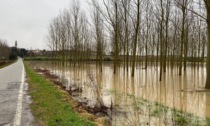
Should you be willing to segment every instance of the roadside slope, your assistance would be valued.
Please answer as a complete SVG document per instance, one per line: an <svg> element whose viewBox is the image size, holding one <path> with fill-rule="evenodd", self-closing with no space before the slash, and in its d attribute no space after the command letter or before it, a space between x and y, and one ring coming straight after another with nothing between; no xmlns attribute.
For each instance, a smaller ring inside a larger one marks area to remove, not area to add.
<svg viewBox="0 0 210 126"><path fill-rule="evenodd" d="M35 117L35 119L36 123L40 126L90 126L94 125L93 123L81 117L76 113L73 110L73 109L66 100L66 94L61 91L58 87L51 82L45 79L43 76L39 75L35 72L26 64L25 66L29 85L30 94L32 98L33 101L31 105L32 111Z"/></svg>

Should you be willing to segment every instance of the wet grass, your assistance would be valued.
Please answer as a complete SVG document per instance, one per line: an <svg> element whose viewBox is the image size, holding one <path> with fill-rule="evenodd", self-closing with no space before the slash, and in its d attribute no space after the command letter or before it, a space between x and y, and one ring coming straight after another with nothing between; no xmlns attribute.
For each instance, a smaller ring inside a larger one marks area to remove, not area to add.
<svg viewBox="0 0 210 126"><path fill-rule="evenodd" d="M35 57L25 57L24 60L29 61L50 61L54 59L52 57L42 56L37 56ZM60 60L59 58L58 60Z"/></svg>
<svg viewBox="0 0 210 126"><path fill-rule="evenodd" d="M79 114L75 112L74 111L72 107L66 100L67 95L63 92L56 86L51 82L45 79L43 76L39 75L34 71L26 64L25 63L25 67L29 85L29 91L33 101L31 105L32 110L33 114L35 117L35 123L40 126L94 126L94 123L90 121L79 116Z"/></svg>
<svg viewBox="0 0 210 126"><path fill-rule="evenodd" d="M194 126L210 126L210 119L206 117L207 118L201 118L203 117L196 116L191 113L188 113L181 110L179 110L175 108L171 108L162 104L158 102L153 102L149 101L146 99L138 97L133 96L135 95L130 94L126 94L126 96L130 99L131 99L135 98L136 102L136 105L133 105L135 111L142 110L144 110L144 113L146 113L153 118L161 118L167 122L169 122L169 125L184 126L189 126L187 125ZM122 93L118 93L114 91L106 91L110 93L110 94L113 93L121 96L123 95ZM148 109L150 109L150 112L148 113ZM139 116L141 116L140 114ZM148 121L147 119L146 121ZM144 121L143 123L145 123Z"/></svg>
<svg viewBox="0 0 210 126"><path fill-rule="evenodd" d="M162 115L162 111L163 112L160 108L156 107L156 108L152 110L151 115L151 116L158 117Z"/></svg>
<svg viewBox="0 0 210 126"><path fill-rule="evenodd" d="M177 125L178 126L192 125L193 126L209 126L210 124L206 119L208 118L203 118L196 116L191 113L189 113L179 110L175 108L171 108L167 106L165 106L157 102L149 102L148 100L149 104L151 104L152 108L150 109L152 109L151 116L156 117L161 117L163 115L167 116L168 120L172 120L173 121L172 123Z"/></svg>
<svg viewBox="0 0 210 126"><path fill-rule="evenodd" d="M208 118L204 118L206 119L193 115L192 113L188 113L181 110L179 110L175 108L171 108L167 106L160 104L162 103L155 102L145 101L147 102L149 102L147 103L151 105L151 111L152 109L151 116L154 117L161 117L162 115L166 115L167 117L172 119L176 125L181 126L187 125L200 126L210 126L210 123L208 122Z"/></svg>
<svg viewBox="0 0 210 126"><path fill-rule="evenodd" d="M177 125L184 125L188 124L187 120L186 119L184 116L178 116L175 121Z"/></svg>

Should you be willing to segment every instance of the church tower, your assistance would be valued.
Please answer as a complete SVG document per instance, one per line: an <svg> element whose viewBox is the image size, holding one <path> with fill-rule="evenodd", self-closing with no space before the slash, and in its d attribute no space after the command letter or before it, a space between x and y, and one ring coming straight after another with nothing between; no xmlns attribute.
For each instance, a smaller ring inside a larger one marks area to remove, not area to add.
<svg viewBox="0 0 210 126"><path fill-rule="evenodd" d="M15 48L17 48L17 39L15 42Z"/></svg>

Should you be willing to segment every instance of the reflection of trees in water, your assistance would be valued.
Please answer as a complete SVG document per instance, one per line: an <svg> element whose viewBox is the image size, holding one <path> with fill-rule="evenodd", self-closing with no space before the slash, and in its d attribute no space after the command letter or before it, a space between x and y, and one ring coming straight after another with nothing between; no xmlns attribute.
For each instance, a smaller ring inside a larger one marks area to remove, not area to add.
<svg viewBox="0 0 210 126"><path fill-rule="evenodd" d="M181 120L187 119L191 121L191 123L195 121L194 116L198 116L202 118L206 118L206 115L210 116L209 110L210 108L208 101L210 95L208 95L204 92L197 92L194 90L201 86L200 83L203 83L205 80L205 68L195 69L187 65L186 73L183 74L183 76L178 76L178 69L175 67L172 69L167 70L165 74L163 74L162 82L158 82L158 67L152 67L145 70L140 68L136 73L137 76L132 78L129 73L125 72L123 67L119 67L117 73L119 74L113 74L112 67L109 63L103 66L103 70L102 74L96 65L92 63L86 64L79 67L65 67L63 68L58 65L52 66L47 62L39 64L38 62L33 64L44 68L53 70L56 74L61 76L66 79L70 82L73 80L79 82L83 85L83 91L81 96L91 99L96 96L91 95L96 92L83 84L88 81L88 71L92 71L95 76L95 84L100 84L100 90L99 95L101 95L103 103L108 106L113 104L117 111L112 112L113 118L113 123L118 123L123 119L130 118L128 122L137 123L147 123L151 125L155 122L159 124L170 123L177 123L176 120L180 121ZM178 112L183 111L187 113ZM192 113L193 115L187 114Z"/></svg>

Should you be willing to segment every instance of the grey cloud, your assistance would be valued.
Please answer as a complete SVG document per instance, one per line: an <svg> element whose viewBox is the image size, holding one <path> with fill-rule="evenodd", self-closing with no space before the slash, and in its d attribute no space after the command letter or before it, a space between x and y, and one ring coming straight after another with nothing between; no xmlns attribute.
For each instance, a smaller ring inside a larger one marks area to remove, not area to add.
<svg viewBox="0 0 210 126"><path fill-rule="evenodd" d="M35 49L38 48L42 49L46 47L45 46L44 39L47 33L47 28L49 23L52 18L58 15L59 11L63 8L67 7L70 2L70 0L0 0L0 38L2 38L7 40L9 45L13 47L15 40L17 40L20 47L23 47L28 49L31 48Z"/></svg>

